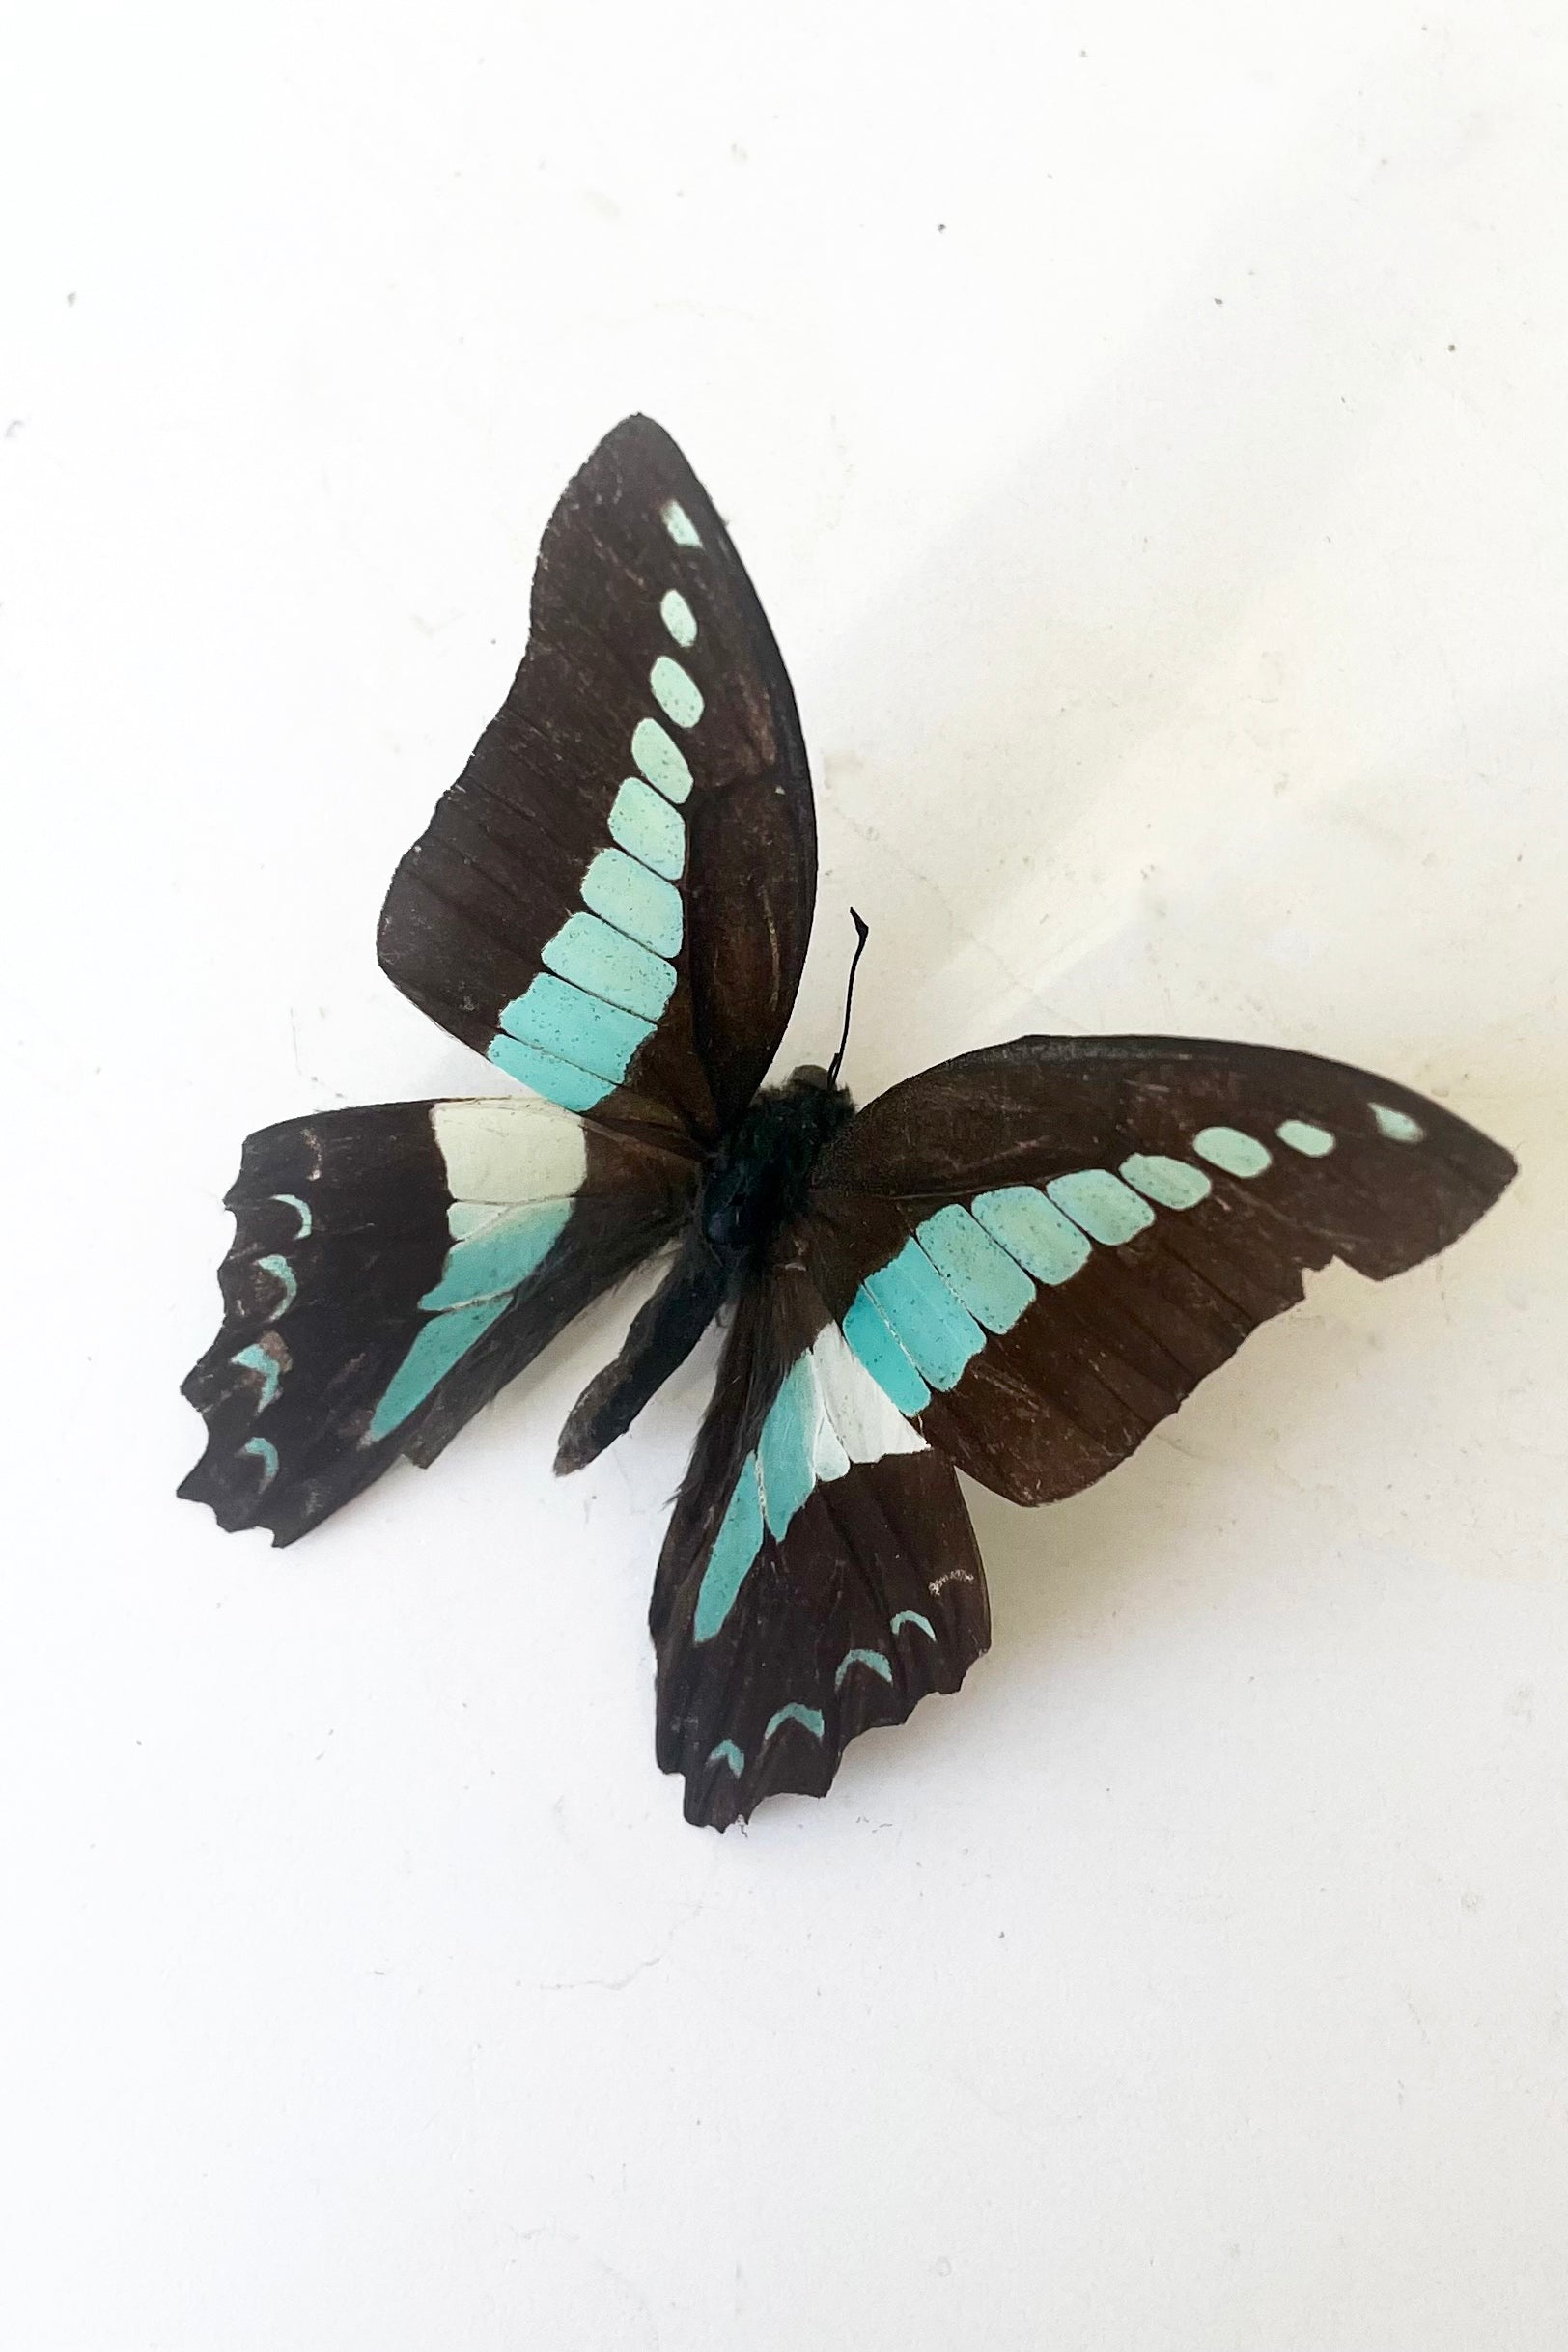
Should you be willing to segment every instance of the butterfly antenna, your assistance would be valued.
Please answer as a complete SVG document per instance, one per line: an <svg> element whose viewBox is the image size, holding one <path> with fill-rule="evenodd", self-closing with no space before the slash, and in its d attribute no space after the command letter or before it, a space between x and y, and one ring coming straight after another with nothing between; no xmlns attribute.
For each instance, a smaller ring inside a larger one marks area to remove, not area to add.
<svg viewBox="0 0 1568 2352"><path fill-rule="evenodd" d="M828 1071L829 1084L836 1085L847 1047L850 1030L855 976L869 935L869 927L853 907L850 910L857 935L857 944L853 957L847 986L843 1029L839 1045Z"/></svg>

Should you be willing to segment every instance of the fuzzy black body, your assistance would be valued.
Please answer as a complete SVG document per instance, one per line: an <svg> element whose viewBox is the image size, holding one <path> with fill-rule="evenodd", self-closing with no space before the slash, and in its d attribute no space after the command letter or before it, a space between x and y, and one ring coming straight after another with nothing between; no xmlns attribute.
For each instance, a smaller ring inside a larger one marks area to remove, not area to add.
<svg viewBox="0 0 1568 2352"><path fill-rule="evenodd" d="M821 1070L810 1065L798 1070L782 1087L762 1090L714 1157L699 1197L697 1222L703 1239L725 1269L730 1286L739 1281L765 1256L775 1233L806 1207L813 1170L824 1149L854 1114L852 1098Z"/></svg>
<svg viewBox="0 0 1568 2352"><path fill-rule="evenodd" d="M820 1068L804 1065L782 1087L763 1089L712 1155L675 1260L658 1288L634 1318L620 1355L584 1390L563 1429L554 1465L559 1475L584 1467L627 1430L644 1406L689 1354L714 1317L740 1295L767 1259L776 1234L805 1209L814 1170L826 1147L854 1115L852 1097Z"/></svg>

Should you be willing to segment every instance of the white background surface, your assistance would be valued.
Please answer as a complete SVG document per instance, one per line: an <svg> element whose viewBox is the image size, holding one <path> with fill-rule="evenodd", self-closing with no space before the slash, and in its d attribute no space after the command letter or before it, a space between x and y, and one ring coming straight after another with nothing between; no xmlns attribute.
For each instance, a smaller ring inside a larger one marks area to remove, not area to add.
<svg viewBox="0 0 1568 2352"><path fill-rule="evenodd" d="M1568 2340L1568 1592L1563 1566L1565 674L1564 27L1559 11L1516 4L1120 7L56 6L7 67L1 618L8 786L7 1427L5 2125L13 2152L0 2321L15 2352L785 2352L806 2344L1102 2352L1547 2352ZM542 520L595 438L635 406L673 429L730 518L792 664L814 754L824 849L819 931L789 1050L831 1047L854 899L874 924L849 1076L863 1097L917 1065L1028 1026L1227 1032L1337 1053L1435 1092L1514 1147L1526 1171L1499 1210L1442 1261L1378 1290L1336 1269L1105 1485L1035 1516L973 1492L996 1642L962 1695L854 1749L827 1802L783 1801L724 1840L689 1830L652 1758L646 1590L706 1376L696 1363L591 1473L558 1486L547 1468L566 1406L619 1338L629 1301L598 1313L423 1475L405 1470L286 1554L171 1499L199 1438L175 1385L214 1326L224 1191L245 1130L321 1105L472 1089L479 1066L393 994L372 953L383 887L511 676Z"/></svg>

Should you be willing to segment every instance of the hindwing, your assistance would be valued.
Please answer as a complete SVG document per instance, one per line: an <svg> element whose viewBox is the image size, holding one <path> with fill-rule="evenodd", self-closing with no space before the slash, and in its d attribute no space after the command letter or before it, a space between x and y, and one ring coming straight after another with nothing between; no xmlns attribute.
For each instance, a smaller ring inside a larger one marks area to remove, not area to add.
<svg viewBox="0 0 1568 2352"><path fill-rule="evenodd" d="M179 1491L211 1506L225 1528L266 1526L280 1544L294 1540L404 1455L424 1465L595 1296L678 1230L687 1215L692 1172L685 1158L592 1126L540 1099L518 1096L345 1109L278 1124L247 1138L239 1176L227 1197L237 1231L219 1272L224 1325L183 1386L208 1424L208 1450Z"/></svg>

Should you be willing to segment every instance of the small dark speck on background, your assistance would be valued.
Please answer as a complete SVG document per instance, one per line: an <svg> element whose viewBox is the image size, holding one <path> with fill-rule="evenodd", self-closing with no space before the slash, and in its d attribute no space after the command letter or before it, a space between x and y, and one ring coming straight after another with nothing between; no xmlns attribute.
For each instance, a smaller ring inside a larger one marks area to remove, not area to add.
<svg viewBox="0 0 1568 2352"><path fill-rule="evenodd" d="M73 290L69 292L66 296L66 302L68 307L74 307L77 299L76 292Z"/></svg>

